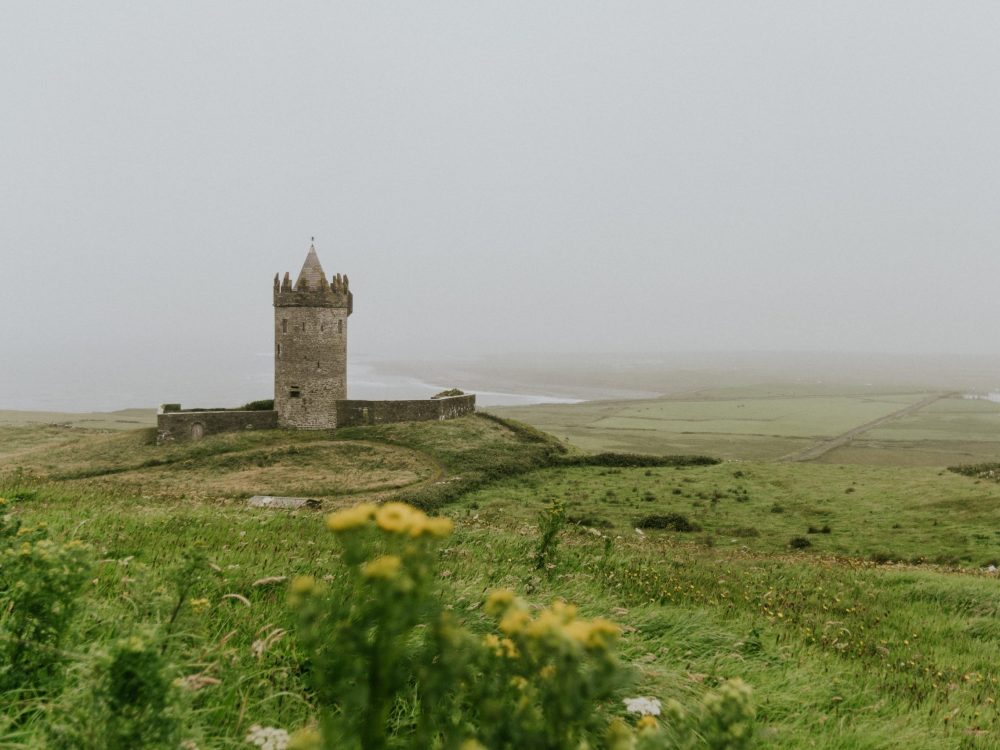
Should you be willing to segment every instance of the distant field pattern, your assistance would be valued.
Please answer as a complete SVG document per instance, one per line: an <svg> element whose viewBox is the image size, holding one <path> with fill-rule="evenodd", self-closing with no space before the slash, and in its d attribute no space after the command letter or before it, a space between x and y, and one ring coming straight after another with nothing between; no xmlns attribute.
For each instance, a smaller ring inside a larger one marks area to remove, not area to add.
<svg viewBox="0 0 1000 750"><path fill-rule="evenodd" d="M544 405L499 409L500 413L529 423L557 435L584 450L620 450L656 453L706 453L727 459L774 460L801 454L823 463L947 466L951 464L995 460L1000 456L1000 404L955 396L920 405L932 395L926 391L866 392L856 387L837 388L830 386L771 385L755 387L706 389L685 396L646 400L592 402L574 405ZM811 449L886 417L893 417L851 436L842 446L834 442L828 452L811 455ZM920 407L911 413L892 416L910 406Z"/></svg>

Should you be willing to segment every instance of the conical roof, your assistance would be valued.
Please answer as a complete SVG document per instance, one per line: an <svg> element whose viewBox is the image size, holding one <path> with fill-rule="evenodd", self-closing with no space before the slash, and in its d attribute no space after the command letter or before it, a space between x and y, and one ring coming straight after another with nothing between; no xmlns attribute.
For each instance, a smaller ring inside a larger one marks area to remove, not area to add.
<svg viewBox="0 0 1000 750"><path fill-rule="evenodd" d="M315 291L328 286L328 281L315 250L315 246L311 244L310 248L300 273L296 282L296 289L301 288L304 280L307 284L309 289Z"/></svg>

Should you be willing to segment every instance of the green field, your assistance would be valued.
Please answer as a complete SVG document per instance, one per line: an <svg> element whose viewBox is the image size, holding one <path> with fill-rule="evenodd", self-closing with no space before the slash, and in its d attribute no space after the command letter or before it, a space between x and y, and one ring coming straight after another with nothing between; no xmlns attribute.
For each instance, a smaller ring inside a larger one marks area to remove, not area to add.
<svg viewBox="0 0 1000 750"><path fill-rule="evenodd" d="M838 435L926 399L928 392L880 391L858 387L775 385L754 387L707 389L681 396L647 400L594 402L493 408L496 413L530 423L586 451L615 450L658 453L707 453L729 459L776 460L819 444ZM1000 404L955 395L873 428L816 460L833 464L944 466L955 463L986 461L1000 457Z"/></svg>
<svg viewBox="0 0 1000 750"><path fill-rule="evenodd" d="M984 569L1000 560L1000 484L920 466L852 466L744 461L707 466L638 468L564 465L560 445L537 433L473 416L449 422L358 428L330 434L273 432L216 436L195 444L155 448L148 430L114 433L48 426L0 428L0 495L9 497L13 515L30 526L44 521L56 538L74 537L94 546L97 563L67 642L68 676L63 693L7 695L0 712L0 748L45 748L50 727L77 697L86 665L115 639L138 631L162 633L173 613L171 579L185 550L201 549L210 564L190 595L208 604L183 607L164 648L172 680L200 674L212 680L196 693L175 690L185 738L201 748L247 747L244 738L252 723L293 729L313 721L316 709L295 637L281 637L262 654L255 643L276 628L295 630L284 598L287 578L300 574L337 579L342 562L320 513L252 510L244 506L248 494L310 492L329 509L398 495L436 508L456 520L455 536L440 555L442 594L469 628L484 628L480 604L489 589L509 586L537 606L561 598L578 603L585 615L611 617L625 629L620 651L637 669L632 693L677 699L689 707L725 678L741 677L754 688L757 748L987 748L1000 746L1000 716L997 712L1000 593L995 574ZM810 439L920 397L898 394L848 403L827 395L802 397L782 406L775 422ZM570 520L552 568L543 575L533 563L539 513L557 499L566 503ZM964 427L963 439L979 437L994 404L948 401L913 422L929 434L940 419ZM770 418L763 402L740 395L710 413L711 422L744 428L733 412L760 423ZM674 426L692 415L688 403L656 409L633 404L630 419L645 415ZM647 517L681 515L697 529L685 532L648 528ZM816 415L830 410L845 412L826 422ZM795 537L809 543L792 550Z"/></svg>

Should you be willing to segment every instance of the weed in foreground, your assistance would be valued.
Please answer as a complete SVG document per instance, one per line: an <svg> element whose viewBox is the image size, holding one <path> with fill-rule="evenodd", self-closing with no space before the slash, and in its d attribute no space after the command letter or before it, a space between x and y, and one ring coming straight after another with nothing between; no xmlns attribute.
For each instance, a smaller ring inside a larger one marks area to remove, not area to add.
<svg viewBox="0 0 1000 750"><path fill-rule="evenodd" d="M11 514L0 515L0 692L11 691L27 692L46 688L65 659L61 646L77 606L78 596L88 577L91 562L90 549L78 541L58 542L50 539L45 523L27 527ZM0 513L8 502L0 498Z"/></svg>
<svg viewBox="0 0 1000 750"><path fill-rule="evenodd" d="M437 584L436 564L440 543L451 534L451 520L432 517L399 502L378 507L367 503L329 516L326 524L340 542L344 567L330 584L305 576L292 581L289 600L298 611L300 641L308 656L308 669L318 708L317 728L306 728L290 736L289 748L358 748L368 750L396 748L576 750L581 747L611 750L662 750L694 747L743 748L753 734L749 690L740 682L726 682L689 716L677 706L671 723L662 726L650 711L630 725L611 710L633 675L614 653L620 629L608 620L580 618L574 605L559 601L537 610L507 590L491 593L484 609L493 622L485 636L478 635L454 619Z"/></svg>

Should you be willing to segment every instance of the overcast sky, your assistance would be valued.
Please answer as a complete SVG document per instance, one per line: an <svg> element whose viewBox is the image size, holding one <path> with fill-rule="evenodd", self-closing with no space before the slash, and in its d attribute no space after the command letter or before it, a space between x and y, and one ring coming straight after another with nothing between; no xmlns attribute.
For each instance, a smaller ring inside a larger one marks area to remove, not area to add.
<svg viewBox="0 0 1000 750"><path fill-rule="evenodd" d="M21 404L33 381L57 391L63 383L153 381L212 378L272 351L272 274L300 269L312 235L327 273L348 273L356 301L349 334L351 355L469 355L510 352L781 350L997 353L1000 267L1000 4L993 2L706 2L512 2L75 2L5 0L0 11L0 252L5 280L0 306L0 406Z"/></svg>

